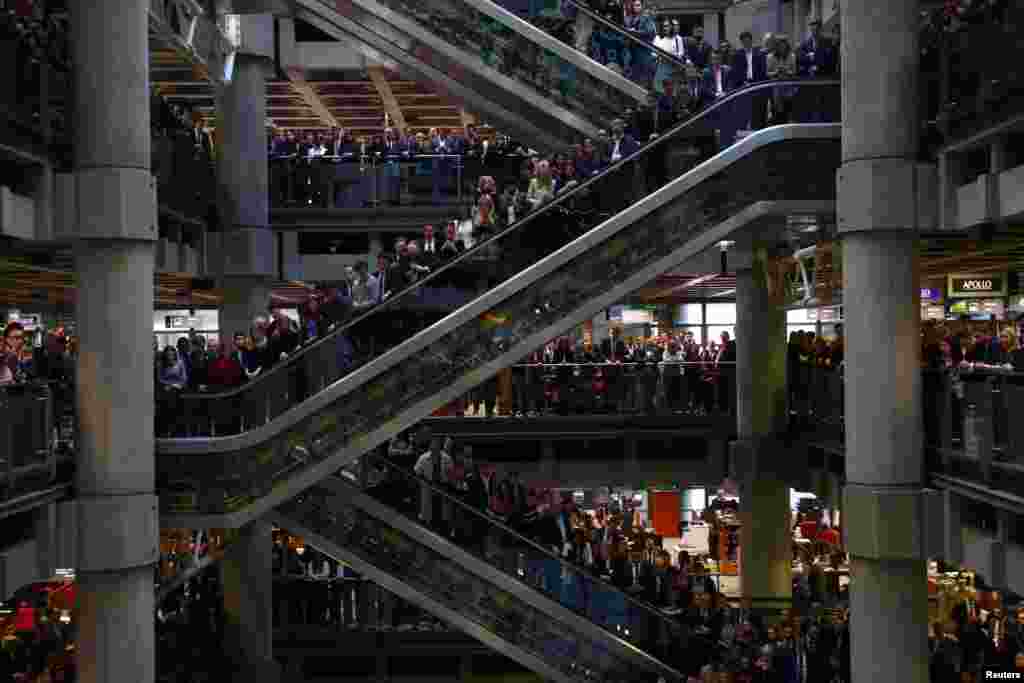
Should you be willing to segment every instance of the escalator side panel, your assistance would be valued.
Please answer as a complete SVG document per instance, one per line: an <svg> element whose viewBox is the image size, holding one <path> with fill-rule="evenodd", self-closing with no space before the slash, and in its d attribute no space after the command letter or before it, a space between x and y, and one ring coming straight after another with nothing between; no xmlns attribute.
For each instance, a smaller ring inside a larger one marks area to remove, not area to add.
<svg viewBox="0 0 1024 683"><path fill-rule="evenodd" d="M357 571L402 598L432 613L543 676L558 681L627 680L634 663L615 656L601 643L588 640L584 634L562 623L554 623L549 615L529 605L516 595L489 583L408 535L367 514L321 488L314 488L301 499L291 502L272 513L276 523L298 534L321 551L351 565Z"/></svg>
<svg viewBox="0 0 1024 683"><path fill-rule="evenodd" d="M383 26L380 30L388 29L393 36L393 40L383 40L374 32L343 15L322 7L314 0L309 0L308 5L316 7L315 11L301 8L303 0L295 15L340 41L356 43L362 53L371 59L382 61L382 57L393 60L410 70L452 99L466 103L469 107L487 119L499 124L501 129L540 149L558 149L565 146L568 133L555 126L537 127L516 112L522 107L514 102L503 104L493 98L494 89L481 82L473 81L466 83L457 79L453 73L432 66L429 60L425 61L411 52L411 42L407 49L398 44L399 34L389 27ZM483 91L474 89L474 85L484 87Z"/></svg>
<svg viewBox="0 0 1024 683"><path fill-rule="evenodd" d="M555 94L539 87L531 88L525 78L514 78L486 64L480 56L456 47L441 33L434 33L419 22L374 0L300 0L300 7L327 16L332 12L345 16L379 37L373 46L380 47L382 42L389 42L418 61L450 75L454 80L518 113L536 126L552 128L558 132L565 146L580 136L596 136L597 131L625 108L620 101L636 102L632 98L613 91L612 87L602 83L593 83L591 88L577 88L575 101ZM461 4L462 9L476 11ZM433 27L439 32L444 27Z"/></svg>

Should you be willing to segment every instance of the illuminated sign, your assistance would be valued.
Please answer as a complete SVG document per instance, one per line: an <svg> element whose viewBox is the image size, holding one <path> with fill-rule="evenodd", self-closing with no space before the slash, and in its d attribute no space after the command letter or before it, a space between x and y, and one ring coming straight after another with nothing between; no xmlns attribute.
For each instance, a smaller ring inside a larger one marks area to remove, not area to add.
<svg viewBox="0 0 1024 683"><path fill-rule="evenodd" d="M963 275L949 275L949 293L951 297L964 298L977 297L1005 296L1007 292L1007 279L1005 274Z"/></svg>

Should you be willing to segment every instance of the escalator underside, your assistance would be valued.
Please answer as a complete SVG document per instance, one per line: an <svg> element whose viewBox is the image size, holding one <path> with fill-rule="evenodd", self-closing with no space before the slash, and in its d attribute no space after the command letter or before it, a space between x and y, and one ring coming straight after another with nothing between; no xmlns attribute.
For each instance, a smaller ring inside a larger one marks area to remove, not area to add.
<svg viewBox="0 0 1024 683"><path fill-rule="evenodd" d="M300 0L298 16L337 38L363 46L363 53L379 60L381 55L433 84L527 144L546 150L563 149L583 137L597 138L599 130L608 128L612 120L646 97L646 91L599 65L597 71L580 68L522 33L516 32L464 1L432 5L414 0Z"/></svg>

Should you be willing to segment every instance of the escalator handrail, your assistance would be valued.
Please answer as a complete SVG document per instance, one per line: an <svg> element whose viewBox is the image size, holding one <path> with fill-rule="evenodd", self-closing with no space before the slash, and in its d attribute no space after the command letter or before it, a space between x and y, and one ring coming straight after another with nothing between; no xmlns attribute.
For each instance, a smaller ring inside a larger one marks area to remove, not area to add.
<svg viewBox="0 0 1024 683"><path fill-rule="evenodd" d="M434 494L438 495L461 508L462 512L477 518L481 518L489 524L497 527L520 543L529 546L553 560L558 561L560 565L572 572L583 575L606 590L621 594L628 603L664 621L672 622L668 616L661 613L654 607L631 596L587 568L576 565L562 558L531 539L514 530L503 522L481 512L437 486L432 482L407 471L383 456L367 454L359 462L361 467L382 463L390 469L397 471L400 476L430 490ZM337 476L333 478L358 489L357 485L349 482L343 477ZM420 523L414 520L409 520L416 525ZM366 490L361 492L370 495Z"/></svg>
<svg viewBox="0 0 1024 683"><path fill-rule="evenodd" d="M449 273L458 265L464 265L485 251L491 244L522 228L540 216L561 208L566 203L579 196L606 176L637 160L640 156L674 138L686 129L700 122L708 115L741 97L757 91L787 86L831 87L840 85L839 79L781 79L764 81L748 85L730 92L651 141L644 144L632 154L613 163L600 173L559 194L544 206L531 212L511 225L476 244L418 281L394 293L384 302L371 306L352 318L336 325L334 329L313 342L302 346L282 361L240 386L227 391L214 393L184 393L178 398L183 401L221 400L232 398L247 392L258 386L270 376L285 372L286 368L297 362L313 349L335 341L346 331L370 317L387 308L395 306L394 302L429 284L443 273Z"/></svg>

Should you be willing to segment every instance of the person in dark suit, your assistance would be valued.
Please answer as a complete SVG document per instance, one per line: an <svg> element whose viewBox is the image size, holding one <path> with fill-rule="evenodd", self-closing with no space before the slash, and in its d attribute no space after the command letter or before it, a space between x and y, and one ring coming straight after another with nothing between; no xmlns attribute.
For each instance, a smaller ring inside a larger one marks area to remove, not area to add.
<svg viewBox="0 0 1024 683"><path fill-rule="evenodd" d="M835 76L834 70L838 65L835 53L835 46L821 34L821 21L815 18L810 21L810 33L808 38L800 44L797 53L797 75L804 78L814 78ZM806 88L798 93L795 105L799 120L810 122L824 122L828 118L825 114L826 92L823 88Z"/></svg>
<svg viewBox="0 0 1024 683"><path fill-rule="evenodd" d="M687 40L686 49L686 55L693 64L701 71L710 64L712 49L711 45L704 41L704 28L700 25L696 25L693 30L691 38Z"/></svg>
<svg viewBox="0 0 1024 683"><path fill-rule="evenodd" d="M190 135L197 155L204 155L208 157L212 157L213 149L211 136L202 126L200 116L194 116L192 129Z"/></svg>
<svg viewBox="0 0 1024 683"><path fill-rule="evenodd" d="M734 56L731 70L732 82L732 88L738 88L751 84L767 80L767 55L761 48L753 45L753 34L749 31L745 31L740 34L741 49L737 50ZM749 98L751 109L749 120L752 130L758 130L766 125L767 112L768 92L754 93Z"/></svg>
<svg viewBox="0 0 1024 683"><path fill-rule="evenodd" d="M753 83L767 80L767 56L761 48L753 45L753 34L749 31L745 31L740 34L741 48L735 52L731 65L732 87L737 88Z"/></svg>
<svg viewBox="0 0 1024 683"><path fill-rule="evenodd" d="M616 119L612 122L611 129L612 133L610 147L610 162L614 163L636 152L640 146L636 140L625 133L625 122L621 119Z"/></svg>
<svg viewBox="0 0 1024 683"><path fill-rule="evenodd" d="M799 45L797 56L798 76L803 77L815 77L824 75L831 57L831 47L823 38L821 34L821 21L815 17L809 23L809 37Z"/></svg>

